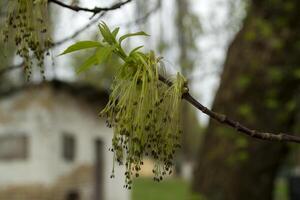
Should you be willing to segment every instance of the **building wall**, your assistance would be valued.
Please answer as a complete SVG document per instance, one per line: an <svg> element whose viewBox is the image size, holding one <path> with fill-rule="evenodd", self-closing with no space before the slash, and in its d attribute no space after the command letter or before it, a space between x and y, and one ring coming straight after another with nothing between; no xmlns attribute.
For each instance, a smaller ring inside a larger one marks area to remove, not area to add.
<svg viewBox="0 0 300 200"><path fill-rule="evenodd" d="M45 189L45 194L50 193L56 190L55 194L62 196L64 192L57 191L58 189L63 190L69 190L80 188L82 193L84 193L88 199L92 193L94 186L90 184L93 180L93 166L95 158L95 139L101 139L104 143L104 147L103 152L105 165L103 166L104 184L104 195L107 200L124 200L129 199L129 192L123 188L124 178L123 172L123 167L116 167L116 179L110 179L112 164L112 155L108 150L111 144L112 130L105 127L104 121L98 118L94 108L86 103L74 98L63 91L57 92L51 88L46 86L38 88L28 89L17 93L4 99L0 99L0 136L7 133L14 134L27 134L29 138L29 156L27 160L23 161L0 161L0 188L6 192L18 187L20 191L26 188L35 188L37 185ZM76 156L74 162L69 162L63 159L62 154L62 133L66 133L74 135L76 139ZM57 195L55 199L60 199Z"/></svg>

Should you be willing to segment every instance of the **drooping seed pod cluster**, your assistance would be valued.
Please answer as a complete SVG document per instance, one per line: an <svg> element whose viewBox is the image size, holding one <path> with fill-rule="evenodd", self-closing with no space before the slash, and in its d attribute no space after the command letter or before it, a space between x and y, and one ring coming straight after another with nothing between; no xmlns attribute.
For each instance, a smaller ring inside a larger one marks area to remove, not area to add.
<svg viewBox="0 0 300 200"><path fill-rule="evenodd" d="M47 0L10 0L8 3L8 13L6 23L2 35L5 42L7 42L11 36L12 37L17 48L17 54L24 59L24 69L26 73L27 79L29 79L31 75L32 67L33 63L31 57L34 56L37 60L37 64L40 68L42 74L44 77L44 70L43 66L45 53L49 55L48 51L52 44L48 31L47 26Z"/></svg>
<svg viewBox="0 0 300 200"><path fill-rule="evenodd" d="M181 98L185 88L185 79L178 73L170 87L159 81L159 76L158 71L160 58L156 58L153 52L147 54L136 52L127 58L125 64L121 67L119 72L115 77L111 90L111 94L107 105L101 113L101 115L107 118L107 126L114 128L114 133L111 152L113 150L115 159L120 164L125 163L126 168L125 177L125 187L130 189L133 175L138 177L143 163L143 156L151 156L156 162L153 171L155 181L161 181L165 175L172 173L173 160L176 149L180 147L180 138L181 134L180 123L180 106Z"/></svg>

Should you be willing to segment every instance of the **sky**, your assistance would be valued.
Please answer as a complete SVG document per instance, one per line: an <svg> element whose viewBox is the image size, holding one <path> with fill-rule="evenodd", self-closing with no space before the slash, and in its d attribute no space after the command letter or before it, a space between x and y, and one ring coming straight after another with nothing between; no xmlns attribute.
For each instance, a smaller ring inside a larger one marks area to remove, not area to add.
<svg viewBox="0 0 300 200"><path fill-rule="evenodd" d="M213 99L219 84L219 76L225 59L228 46L235 34L239 29L245 11L241 7L241 1L223 0L190 0L192 10L199 18L202 26L203 32L195 42L199 50L195 55L196 64L194 72L188 77L191 94L195 96L204 106L211 107ZM130 31L135 31L144 30L151 35L147 40L139 39L134 40L134 46L142 45L146 42L147 46L146 49L151 49L155 48L161 33L160 29L163 29L164 38L172 45L176 40L174 18L176 14L175 0L163 0L162 10L154 13L148 19L147 26L133 24L132 22L136 19L134 3L130 3L117 10L108 12L101 20L105 21L110 27L120 26L120 34ZM71 35L77 30L86 25L91 19L91 13L81 12L74 12L70 10L61 8L56 5L51 5L56 21L54 24L54 42ZM50 79L54 77L65 80L74 80L76 76L70 65L70 60L71 56L55 57L71 44L79 40L85 40L90 39L88 34L94 34L97 29L97 25L94 25L78 37L71 41L64 44L53 50L52 54L54 58L49 63L50 67L47 68L47 75ZM168 71L173 73L179 69L176 59L178 55L178 49L175 44L163 55ZM109 0L100 2L97 0L80 0L80 6L92 8L96 6L103 7L109 6L115 1ZM197 117L203 124L207 124L208 118L199 111ZM149 5L150 9L155 6L155 0L147 0ZM51 68L53 62L56 69ZM69 4L70 1L63 1ZM163 23L160 25L159 21Z"/></svg>

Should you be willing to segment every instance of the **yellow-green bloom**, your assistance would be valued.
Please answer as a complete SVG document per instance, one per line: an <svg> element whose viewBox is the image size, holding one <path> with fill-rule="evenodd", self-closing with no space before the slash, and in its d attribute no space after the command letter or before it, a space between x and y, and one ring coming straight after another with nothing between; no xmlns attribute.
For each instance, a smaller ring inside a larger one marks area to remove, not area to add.
<svg viewBox="0 0 300 200"><path fill-rule="evenodd" d="M160 82L158 71L160 59L155 57L153 52L146 54L138 52L131 55L120 69L114 80L112 87L112 91L107 105L101 113L102 116L106 116L108 125L114 129L114 135L112 144L116 159L119 163L123 163L123 158L125 158L126 172L126 186L130 185L132 176L139 176L139 172L143 163L143 156L152 156L156 161L156 165L153 172L157 181L161 180L164 175L171 173L172 163L175 151L180 145L180 137L181 133L180 126L180 104L185 82L184 78L178 73L170 87Z"/></svg>
<svg viewBox="0 0 300 200"><path fill-rule="evenodd" d="M30 78L31 72L32 63L32 59L30 57L32 51L35 58L36 58L42 74L44 75L43 63L44 61L44 55L52 45L52 43L48 33L47 26L48 21L47 20L47 6L48 2L45 0L10 0L8 3L8 13L6 23L2 35L5 42L12 36L17 47L17 54L24 59L24 68L28 78Z"/></svg>
<svg viewBox="0 0 300 200"><path fill-rule="evenodd" d="M173 79L170 79L170 84L167 85L159 80L159 74L161 59L160 57L156 57L153 51L146 53L139 51L140 47L135 48L127 55L121 45L122 41L129 37L141 35L148 36L145 32L130 33L117 38L119 28L114 29L112 33L105 23L101 23L99 28L103 38L103 42L87 41L78 42L66 49L62 54L69 53L83 49L90 48L95 48L95 54L92 56L78 68L80 72L89 69L92 65L102 63L113 54L119 56L124 62L118 71L114 78L108 103L105 108L101 111L100 115L107 118L107 125L113 128L114 132L111 151L114 151L114 160L121 164L125 163L126 168L125 177L125 187L130 189L133 176L139 176L144 156L148 156L153 157L156 163L153 170L154 176L154 180L158 181L162 180L163 176L172 172L173 160L176 149L180 147L181 130L180 129L180 108L181 98L186 89L186 81L183 76L178 73Z"/></svg>

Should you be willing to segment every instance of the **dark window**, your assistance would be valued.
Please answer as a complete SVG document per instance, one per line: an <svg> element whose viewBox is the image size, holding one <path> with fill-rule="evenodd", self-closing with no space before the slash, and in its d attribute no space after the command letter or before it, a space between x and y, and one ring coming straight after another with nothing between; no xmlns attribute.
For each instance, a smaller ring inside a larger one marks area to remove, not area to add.
<svg viewBox="0 0 300 200"><path fill-rule="evenodd" d="M103 151L104 147L104 143L99 139L98 138L95 142L95 163L95 200L101 200L104 198L103 195L103 181L104 177L103 173L104 159Z"/></svg>
<svg viewBox="0 0 300 200"><path fill-rule="evenodd" d="M75 158L76 142L74 136L70 134L64 134L63 137L63 158L67 161L73 161Z"/></svg>
<svg viewBox="0 0 300 200"><path fill-rule="evenodd" d="M25 136L27 135L6 135L4 136L0 136L0 159L3 160L12 160L19 159L23 160L27 158L28 156L28 138Z"/></svg>
<svg viewBox="0 0 300 200"><path fill-rule="evenodd" d="M68 193L67 194L65 199L68 200L80 200L80 196L78 192L79 191L73 190L75 191L71 191Z"/></svg>

